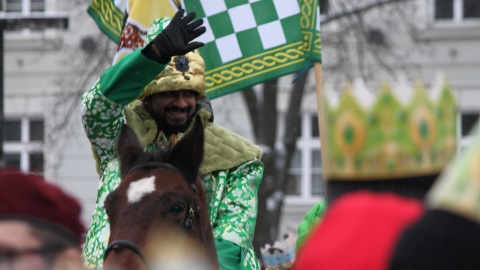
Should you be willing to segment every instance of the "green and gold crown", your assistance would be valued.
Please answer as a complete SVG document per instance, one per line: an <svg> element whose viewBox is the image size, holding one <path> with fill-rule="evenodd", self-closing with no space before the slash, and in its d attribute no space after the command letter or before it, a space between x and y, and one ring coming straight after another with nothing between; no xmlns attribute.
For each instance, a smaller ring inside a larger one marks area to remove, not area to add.
<svg viewBox="0 0 480 270"><path fill-rule="evenodd" d="M335 103L329 94L325 102L325 109L327 148L326 150L328 178L339 180L369 180L411 177L433 174L440 172L456 152L457 134L456 114L457 110L454 94L448 82L444 78L436 91L430 91L418 80L414 83L413 87L408 86L397 94L388 82L383 83L375 96L360 85L347 84ZM439 96L431 97L434 92Z"/></svg>
<svg viewBox="0 0 480 270"><path fill-rule="evenodd" d="M445 172L444 172L430 192L427 197L427 202L429 207L435 209L440 209L457 214L476 222L480 224L480 126L477 122L475 130L471 133L472 141L455 159Z"/></svg>

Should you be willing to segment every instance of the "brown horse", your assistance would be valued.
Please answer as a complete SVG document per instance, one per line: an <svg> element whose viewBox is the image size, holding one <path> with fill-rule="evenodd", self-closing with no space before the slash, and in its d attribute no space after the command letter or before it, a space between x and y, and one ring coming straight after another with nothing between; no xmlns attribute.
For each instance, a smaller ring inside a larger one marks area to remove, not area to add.
<svg viewBox="0 0 480 270"><path fill-rule="evenodd" d="M133 269L137 270L148 269L219 269L211 225L209 221L205 191L198 175L198 171L203 157L204 132L201 120L197 116L193 128L177 143L168 149L160 149L145 153L133 131L124 124L118 139L118 153L122 178L120 185L106 197L105 206L110 224L110 238L104 257L104 269Z"/></svg>

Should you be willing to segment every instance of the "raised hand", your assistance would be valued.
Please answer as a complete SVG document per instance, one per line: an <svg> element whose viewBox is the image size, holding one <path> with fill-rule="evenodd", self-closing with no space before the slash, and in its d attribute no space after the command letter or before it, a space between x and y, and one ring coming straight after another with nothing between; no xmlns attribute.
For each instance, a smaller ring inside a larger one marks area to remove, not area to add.
<svg viewBox="0 0 480 270"><path fill-rule="evenodd" d="M203 19L193 21L196 15L195 12L188 13L184 18L183 15L186 10L180 9L174 16L168 26L159 34L153 39L154 50L158 53L163 62L169 62L171 57L177 55L183 55L204 45L202 42L190 42L205 33L206 29L203 25Z"/></svg>

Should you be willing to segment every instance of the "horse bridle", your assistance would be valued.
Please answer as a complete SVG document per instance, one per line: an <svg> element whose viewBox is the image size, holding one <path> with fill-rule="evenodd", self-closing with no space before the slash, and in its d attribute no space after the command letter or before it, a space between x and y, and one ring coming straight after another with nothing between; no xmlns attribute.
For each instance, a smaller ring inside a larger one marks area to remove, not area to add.
<svg viewBox="0 0 480 270"><path fill-rule="evenodd" d="M139 256L146 265L147 269L152 270L158 269L151 264L143 251L135 244L127 240L115 240L108 245L105 251L104 256L104 260L112 250L121 250L127 248L131 250ZM193 202L191 202L189 206L188 215L185 220L177 238L175 247L177 246L186 231L192 229L193 233L196 229L192 226L193 218L195 211L194 209L196 205L195 201L196 187L193 178L190 185L194 194ZM183 172L174 166L170 164L163 162L149 162L142 164L140 164L131 168L127 173L140 169L152 169L161 167L169 169L174 171L182 175L187 181L189 180Z"/></svg>

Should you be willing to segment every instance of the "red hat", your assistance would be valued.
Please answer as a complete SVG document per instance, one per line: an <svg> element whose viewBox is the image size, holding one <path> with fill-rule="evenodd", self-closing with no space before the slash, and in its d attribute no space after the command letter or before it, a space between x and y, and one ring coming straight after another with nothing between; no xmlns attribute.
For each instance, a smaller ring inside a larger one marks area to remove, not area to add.
<svg viewBox="0 0 480 270"><path fill-rule="evenodd" d="M56 231L62 233L69 238L81 244L83 241L83 234L85 229L80 218L81 211L81 207L78 201L73 197L66 193L56 186L33 174L29 174L11 170L0 171L0 219L9 219L13 218L39 221L54 227Z"/></svg>

